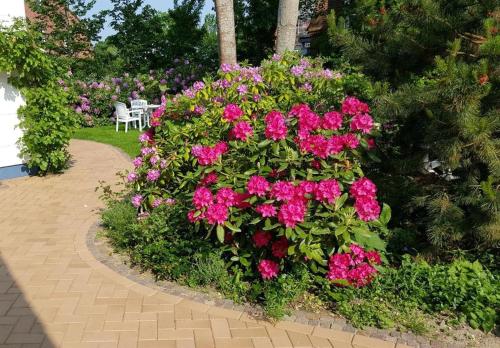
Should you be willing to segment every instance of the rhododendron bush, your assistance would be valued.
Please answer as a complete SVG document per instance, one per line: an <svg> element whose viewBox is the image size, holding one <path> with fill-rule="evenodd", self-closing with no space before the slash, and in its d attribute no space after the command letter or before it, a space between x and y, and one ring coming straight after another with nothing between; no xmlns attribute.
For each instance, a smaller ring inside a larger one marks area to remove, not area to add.
<svg viewBox="0 0 500 348"><path fill-rule="evenodd" d="M274 57L259 68L222 66L219 80L198 82L182 94L164 104L165 113L157 112L153 118L153 128L141 136L143 146L140 156L134 160L135 170L127 177L134 192L132 200L142 217L163 203L186 206L185 222L196 226L198 234L192 238L211 238L216 247L221 248L230 265L241 267L247 275L257 274L263 279L272 279L297 263L306 264L310 270L340 284L365 285L374 277L384 244L379 235L386 233L386 225L390 217L390 208L377 200L377 189L374 183L363 175L361 164L375 145L374 138L378 126L371 117L369 106L354 95L363 83L362 77L323 69L320 62L289 55L285 57Z"/></svg>

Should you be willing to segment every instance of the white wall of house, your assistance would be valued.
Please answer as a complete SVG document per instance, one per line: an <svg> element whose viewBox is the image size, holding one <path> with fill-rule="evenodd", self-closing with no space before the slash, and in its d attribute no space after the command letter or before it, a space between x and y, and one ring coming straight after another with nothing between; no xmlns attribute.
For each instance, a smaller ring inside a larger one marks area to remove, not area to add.
<svg viewBox="0 0 500 348"><path fill-rule="evenodd" d="M18 90L11 86L7 81L7 74L4 72L0 72L0 168L21 164L22 160L19 155L19 149L17 142L22 134L21 130L17 126L19 122L17 114L17 110L19 106L23 105L24 101ZM25 17L25 13L24 0L9 0L7 1L2 1L0 8L0 21L4 26L12 24L13 19L17 17Z"/></svg>

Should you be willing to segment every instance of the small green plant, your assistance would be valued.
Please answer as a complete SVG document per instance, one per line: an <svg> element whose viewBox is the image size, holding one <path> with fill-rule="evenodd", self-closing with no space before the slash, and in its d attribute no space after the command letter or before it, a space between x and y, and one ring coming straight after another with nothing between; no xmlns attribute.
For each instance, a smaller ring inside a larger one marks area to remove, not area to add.
<svg viewBox="0 0 500 348"><path fill-rule="evenodd" d="M415 332L425 331L425 314L442 313L447 313L450 321L466 321L471 327L480 329L487 332L493 329L498 319L497 314L500 301L500 284L497 276L481 266L479 262L472 262L458 259L450 264L441 264L431 265L424 261L416 261L404 256L401 268L389 268L384 270L381 275L368 286L360 289L331 287L326 286L326 293L336 302L338 311L358 326L372 325L380 327L406 327Z"/></svg>

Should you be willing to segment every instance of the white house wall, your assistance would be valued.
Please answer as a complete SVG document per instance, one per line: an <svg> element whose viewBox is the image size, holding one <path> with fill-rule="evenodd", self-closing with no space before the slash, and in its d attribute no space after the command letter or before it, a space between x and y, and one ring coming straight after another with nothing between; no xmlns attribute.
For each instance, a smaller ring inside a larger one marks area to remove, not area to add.
<svg viewBox="0 0 500 348"><path fill-rule="evenodd" d="M24 0L0 0L0 21L4 25L10 25L15 17L20 17L25 18L25 11Z"/></svg>
<svg viewBox="0 0 500 348"><path fill-rule="evenodd" d="M3 167L21 164L22 160L19 156L19 150L17 142L22 134L21 130L17 127L19 122L17 112L17 110L24 102L18 90L17 90L7 83L7 75L4 73L0 73L0 167Z"/></svg>
<svg viewBox="0 0 500 348"><path fill-rule="evenodd" d="M7 74L4 72L0 72L0 168L14 166L21 164L22 160L19 156L19 148L17 143L22 134L21 130L17 127L19 122L17 113L17 109L24 103L23 99L18 90L17 90L7 82ZM0 23L4 26L12 24L15 17L25 17L25 13L24 0L0 0Z"/></svg>

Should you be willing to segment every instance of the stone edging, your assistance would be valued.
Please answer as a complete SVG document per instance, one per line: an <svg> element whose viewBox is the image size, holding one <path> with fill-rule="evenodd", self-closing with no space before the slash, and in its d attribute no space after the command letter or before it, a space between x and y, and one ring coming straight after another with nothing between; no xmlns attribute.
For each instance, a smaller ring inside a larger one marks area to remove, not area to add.
<svg viewBox="0 0 500 348"><path fill-rule="evenodd" d="M202 306L211 306L221 308L229 311L242 312L244 317L251 320L257 320L264 325L274 325L280 328L280 322L273 324L263 319L262 310L254 306L237 304L216 294L202 293L169 281L155 281L153 275L148 272L142 272L136 268L132 268L125 263L128 261L126 257L112 252L105 240L96 237L101 225L94 223L88 232L85 241L87 249L97 261L111 270L126 278L130 281L156 291L198 303ZM386 341L390 345L398 347L407 347L428 348L432 347L449 348L465 347L466 344L435 341L422 336L418 336L411 333L402 333L395 330L385 330L374 328L368 328L361 330L355 328L342 318L337 318L327 313L314 313L303 311L294 311L293 315L285 317L283 321L289 330L290 325L310 326L312 331L314 327L346 332L358 336L366 336L374 339Z"/></svg>

